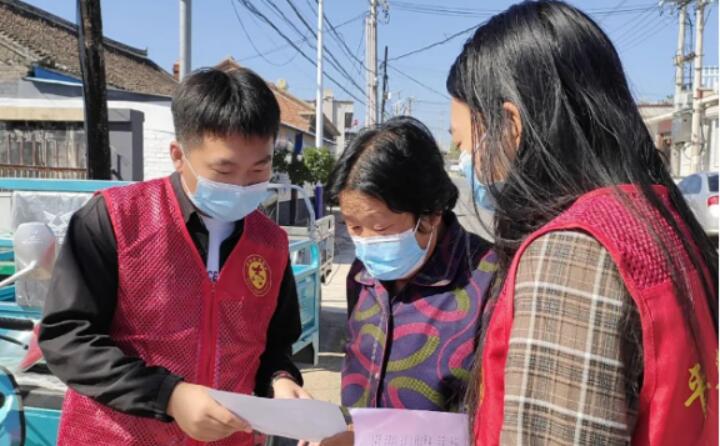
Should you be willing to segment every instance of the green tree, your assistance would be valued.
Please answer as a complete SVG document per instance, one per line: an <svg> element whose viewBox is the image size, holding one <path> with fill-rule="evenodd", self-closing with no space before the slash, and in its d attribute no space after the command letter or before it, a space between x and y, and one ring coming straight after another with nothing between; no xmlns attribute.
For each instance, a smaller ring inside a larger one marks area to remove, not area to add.
<svg viewBox="0 0 720 446"><path fill-rule="evenodd" d="M303 155L303 161L310 175L310 181L313 182L325 185L328 181L335 164L335 159L327 148L324 147L320 148L311 147L304 150Z"/></svg>
<svg viewBox="0 0 720 446"><path fill-rule="evenodd" d="M273 171L276 173L287 173L289 165L288 160L290 158L290 154L289 150L285 149L276 149L273 153L272 161L273 165Z"/></svg>
<svg viewBox="0 0 720 446"><path fill-rule="evenodd" d="M298 157L293 157L287 168L287 172L290 178L291 183L296 185L303 186L307 182L312 182L312 176L309 170L303 162L302 158Z"/></svg>

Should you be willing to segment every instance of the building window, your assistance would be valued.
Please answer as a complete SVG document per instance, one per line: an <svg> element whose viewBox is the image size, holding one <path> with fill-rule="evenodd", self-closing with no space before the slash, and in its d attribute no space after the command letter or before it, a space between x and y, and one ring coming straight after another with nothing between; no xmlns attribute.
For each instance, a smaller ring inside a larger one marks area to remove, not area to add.
<svg viewBox="0 0 720 446"><path fill-rule="evenodd" d="M79 179L86 178L86 151L83 124L78 122L9 121L0 122L0 176L9 177L50 178L62 178Z"/></svg>

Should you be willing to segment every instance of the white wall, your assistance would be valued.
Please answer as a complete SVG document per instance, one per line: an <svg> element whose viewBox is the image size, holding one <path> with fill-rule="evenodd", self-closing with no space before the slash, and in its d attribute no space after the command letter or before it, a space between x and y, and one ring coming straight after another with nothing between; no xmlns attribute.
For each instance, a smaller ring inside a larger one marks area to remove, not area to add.
<svg viewBox="0 0 720 446"><path fill-rule="evenodd" d="M0 192L0 235L10 233L11 229L11 192Z"/></svg>
<svg viewBox="0 0 720 446"><path fill-rule="evenodd" d="M120 101L109 101L109 107L116 108L128 108L144 112L143 138L144 143L143 151L144 155L144 180L170 175L174 170L169 153L169 146L175 135L170 106Z"/></svg>

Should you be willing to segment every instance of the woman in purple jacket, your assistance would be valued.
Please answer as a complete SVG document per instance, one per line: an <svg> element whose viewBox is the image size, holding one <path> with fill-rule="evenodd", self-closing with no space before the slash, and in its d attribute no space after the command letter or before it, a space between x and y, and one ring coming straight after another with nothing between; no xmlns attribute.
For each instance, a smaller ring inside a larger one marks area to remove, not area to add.
<svg viewBox="0 0 720 446"><path fill-rule="evenodd" d="M458 190L445 170L443 157L429 130L416 119L401 117L361 132L343 153L336 166L330 182L331 197L338 203L356 248L356 259L347 278L349 320L346 356L342 374L342 404L351 407L383 407L441 411L460 411L481 321L489 313L485 297L494 275L496 261L490 243L464 230L452 210L458 200Z"/></svg>

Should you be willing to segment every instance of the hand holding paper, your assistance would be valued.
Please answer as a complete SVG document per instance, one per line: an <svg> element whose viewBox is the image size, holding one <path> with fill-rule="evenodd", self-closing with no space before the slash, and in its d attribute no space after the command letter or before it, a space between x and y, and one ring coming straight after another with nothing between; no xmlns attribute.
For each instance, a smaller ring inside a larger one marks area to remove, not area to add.
<svg viewBox="0 0 720 446"><path fill-rule="evenodd" d="M237 432L251 432L249 424L234 415L224 407L217 403L210 394L211 389L198 385L181 382L174 389L168 405L168 414L174 418L176 423L187 435L196 440L205 441L215 441L226 438Z"/></svg>
<svg viewBox="0 0 720 446"><path fill-rule="evenodd" d="M239 417L247 421L254 430L266 434L301 440L306 440L316 442L347 430L347 425L341 410L338 406L327 402L305 399L268 399L215 390L210 390L210 395L219 403Z"/></svg>
<svg viewBox="0 0 720 446"><path fill-rule="evenodd" d="M330 403L320 401L303 399L268 399L214 390L209 390L210 396L236 415L249 423L253 429L265 434L315 442L322 442L329 446L351 446L354 440L354 446L469 446L468 420L466 415L450 413L393 409L351 409L354 433L348 433L348 427L340 407Z"/></svg>

